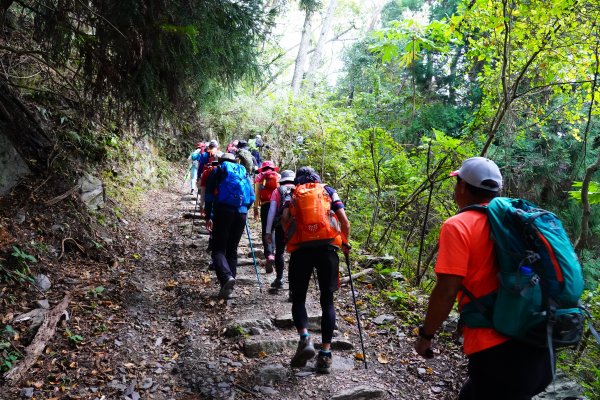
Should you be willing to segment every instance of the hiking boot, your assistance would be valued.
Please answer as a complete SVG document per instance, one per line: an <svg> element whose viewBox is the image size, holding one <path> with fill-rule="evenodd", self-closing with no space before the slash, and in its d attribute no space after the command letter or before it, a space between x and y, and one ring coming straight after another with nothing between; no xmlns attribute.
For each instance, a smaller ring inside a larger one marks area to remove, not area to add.
<svg viewBox="0 0 600 400"><path fill-rule="evenodd" d="M235 285L235 278L231 277L229 277L221 286L221 288L218 295L218 298L223 299L230 299L232 294L234 285Z"/></svg>
<svg viewBox="0 0 600 400"><path fill-rule="evenodd" d="M270 254L267 256L266 265L265 263L266 273L272 273L274 269L273 268L274 261L275 259L274 255Z"/></svg>
<svg viewBox="0 0 600 400"><path fill-rule="evenodd" d="M303 336L299 341L296 353L292 359L290 364L292 368L300 368L305 367L308 361L315 356L316 352L310 336Z"/></svg>
<svg viewBox="0 0 600 400"><path fill-rule="evenodd" d="M325 374L329 374L331 373L332 365L332 354L331 352L327 352L319 351L316 364L316 372L318 373Z"/></svg>
<svg viewBox="0 0 600 400"><path fill-rule="evenodd" d="M283 288L283 284L281 279L277 278L279 279L275 279L271 284L271 288L276 289L281 289Z"/></svg>
<svg viewBox="0 0 600 400"><path fill-rule="evenodd" d="M209 263L208 268L208 270L214 271L215 269L214 263L210 262L212 263Z"/></svg>

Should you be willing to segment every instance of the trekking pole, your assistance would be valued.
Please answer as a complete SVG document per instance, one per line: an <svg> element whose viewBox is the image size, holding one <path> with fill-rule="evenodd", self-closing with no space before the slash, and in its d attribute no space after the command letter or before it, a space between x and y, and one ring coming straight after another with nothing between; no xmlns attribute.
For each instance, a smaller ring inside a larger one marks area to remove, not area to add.
<svg viewBox="0 0 600 400"><path fill-rule="evenodd" d="M359 333L364 364L366 369L368 369L365 350L364 347L362 331L359 315L356 302L351 270L350 267L349 255L344 252L346 264L347 264L349 280L352 293L353 302L356 316Z"/></svg>
<svg viewBox="0 0 600 400"><path fill-rule="evenodd" d="M260 292L262 293L262 286L259 275L256 259L253 249L250 233L248 222L247 218L246 221L246 229L249 243L253 260L257 279L259 287Z"/></svg>

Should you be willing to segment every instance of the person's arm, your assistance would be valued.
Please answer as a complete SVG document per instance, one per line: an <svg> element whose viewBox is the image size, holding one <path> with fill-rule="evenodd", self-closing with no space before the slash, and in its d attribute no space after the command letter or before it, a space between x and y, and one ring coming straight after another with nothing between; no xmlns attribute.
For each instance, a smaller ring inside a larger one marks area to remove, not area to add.
<svg viewBox="0 0 600 400"><path fill-rule="evenodd" d="M343 245L344 244L348 244L348 242L350 235L350 224L346 214L344 208L339 208L335 210L335 213L340 223L341 231L343 236L342 237L344 241Z"/></svg>
<svg viewBox="0 0 600 400"><path fill-rule="evenodd" d="M444 274L438 274L436 284L430 296L425 320L422 326L422 330L423 336L419 336L415 344L415 349L417 353L426 358L430 358L434 355L431 350L431 344L433 336L447 318L453 306L454 302L462 284L463 276Z"/></svg>
<svg viewBox="0 0 600 400"><path fill-rule="evenodd" d="M261 179L262 175L260 174L255 178L253 186L255 194L254 211L254 219L258 219L259 215L260 199L260 185L259 180Z"/></svg>

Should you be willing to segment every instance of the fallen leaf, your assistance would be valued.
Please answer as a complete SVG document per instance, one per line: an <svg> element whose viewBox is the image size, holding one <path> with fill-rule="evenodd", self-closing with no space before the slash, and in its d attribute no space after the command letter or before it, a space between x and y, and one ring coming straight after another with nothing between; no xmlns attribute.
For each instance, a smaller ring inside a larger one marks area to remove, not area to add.
<svg viewBox="0 0 600 400"><path fill-rule="evenodd" d="M258 358L264 358L268 355L263 351L259 352L258 356L260 357Z"/></svg>
<svg viewBox="0 0 600 400"><path fill-rule="evenodd" d="M386 354L384 353L380 353L378 356L377 360L382 364L386 364L389 363L389 360Z"/></svg>
<svg viewBox="0 0 600 400"><path fill-rule="evenodd" d="M178 285L179 283L176 281L172 279L168 281L165 286L165 289L172 289Z"/></svg>
<svg viewBox="0 0 600 400"><path fill-rule="evenodd" d="M72 361L69 365L69 367L73 369L76 368L77 364L74 360L73 363Z"/></svg>
<svg viewBox="0 0 600 400"><path fill-rule="evenodd" d="M356 353L355 355L355 359L360 360L364 360L364 356L363 353Z"/></svg>
<svg viewBox="0 0 600 400"><path fill-rule="evenodd" d="M127 368L134 368L135 366L135 364L131 363L124 363L123 366Z"/></svg>
<svg viewBox="0 0 600 400"><path fill-rule="evenodd" d="M344 316L343 319L347 322L351 324L354 324L355 322L354 318L348 316Z"/></svg>
<svg viewBox="0 0 600 400"><path fill-rule="evenodd" d="M43 382L37 382L33 383L33 386L38 389L41 389L39 388L43 387Z"/></svg>

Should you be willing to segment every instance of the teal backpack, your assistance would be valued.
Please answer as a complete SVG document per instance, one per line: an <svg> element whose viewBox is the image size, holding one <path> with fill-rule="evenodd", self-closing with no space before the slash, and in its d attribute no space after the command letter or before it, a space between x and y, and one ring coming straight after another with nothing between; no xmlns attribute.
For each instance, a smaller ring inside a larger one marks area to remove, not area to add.
<svg viewBox="0 0 600 400"><path fill-rule="evenodd" d="M254 191L249 179L245 168L239 164L231 162L223 162L220 167L221 171L225 175L218 186L217 201L222 204L225 204L232 207L249 207L254 202L255 198Z"/></svg>
<svg viewBox="0 0 600 400"><path fill-rule="evenodd" d="M581 267L570 241L559 219L553 213L539 208L526 200L500 197L493 199L488 206L477 205L464 208L461 212L471 210L485 212L489 220L491 233L495 246L499 284L498 290L478 299L462 287L462 292L472 300L461 310L461 322L468 327L490 327L507 336L541 347L556 348L576 345L581 339L586 315L579 302L584 286Z"/></svg>

